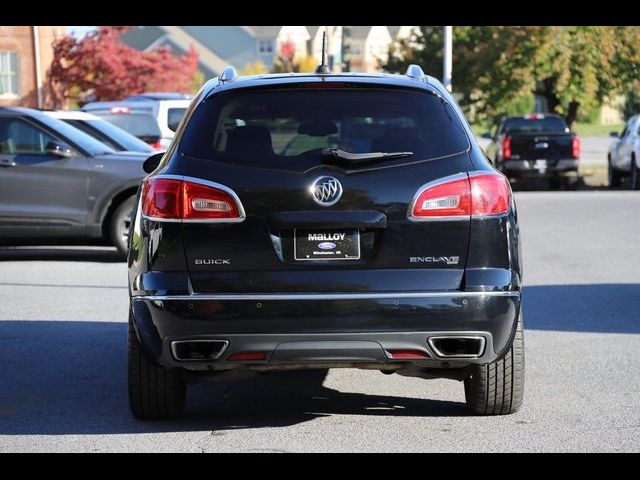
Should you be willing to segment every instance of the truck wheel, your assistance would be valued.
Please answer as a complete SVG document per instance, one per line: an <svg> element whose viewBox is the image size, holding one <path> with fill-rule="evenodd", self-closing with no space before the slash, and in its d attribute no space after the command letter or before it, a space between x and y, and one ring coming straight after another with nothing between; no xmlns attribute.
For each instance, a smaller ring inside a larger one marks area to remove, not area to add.
<svg viewBox="0 0 640 480"><path fill-rule="evenodd" d="M162 367L148 360L133 329L132 322L132 313L130 313L128 336L128 381L129 403L131 411L136 418L143 420L167 419L180 415L184 410L186 394L186 385L179 372Z"/></svg>
<svg viewBox="0 0 640 480"><path fill-rule="evenodd" d="M109 235L112 243L120 253L126 255L128 248L129 229L135 200L135 196L131 196L122 202L115 210L111 218L109 226Z"/></svg>
<svg viewBox="0 0 640 480"><path fill-rule="evenodd" d="M611 162L611 158L609 156L608 163L608 182L610 188L615 188L620 186L622 177L619 171L612 166Z"/></svg>
<svg viewBox="0 0 640 480"><path fill-rule="evenodd" d="M515 337L512 346L504 357L490 364L473 366L471 376L464 381L466 403L475 414L482 415L502 415L514 413L519 410L523 402L525 369L524 337L523 336L522 313L520 313Z"/></svg>
<svg viewBox="0 0 640 480"><path fill-rule="evenodd" d="M635 156L633 153L631 161L631 170L630 174L631 188L633 190L640 190L640 174Z"/></svg>

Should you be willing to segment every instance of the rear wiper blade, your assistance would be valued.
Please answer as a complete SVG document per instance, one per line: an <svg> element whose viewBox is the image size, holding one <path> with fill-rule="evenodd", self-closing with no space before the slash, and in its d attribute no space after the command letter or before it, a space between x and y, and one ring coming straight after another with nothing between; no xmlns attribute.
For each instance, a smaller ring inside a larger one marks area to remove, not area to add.
<svg viewBox="0 0 640 480"><path fill-rule="evenodd" d="M327 148L322 151L323 161L328 163L335 162L341 162L358 165L374 161L407 157L413 155L413 152L381 152L359 153L352 153L333 148Z"/></svg>

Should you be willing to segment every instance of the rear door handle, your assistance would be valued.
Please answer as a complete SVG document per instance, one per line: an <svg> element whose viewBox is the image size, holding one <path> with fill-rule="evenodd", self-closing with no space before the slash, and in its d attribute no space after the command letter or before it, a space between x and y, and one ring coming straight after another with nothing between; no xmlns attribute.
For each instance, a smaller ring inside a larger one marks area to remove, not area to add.
<svg viewBox="0 0 640 480"><path fill-rule="evenodd" d="M0 158L0 167L4 167L6 168L10 167L14 167L17 165L15 161L13 159L7 158Z"/></svg>

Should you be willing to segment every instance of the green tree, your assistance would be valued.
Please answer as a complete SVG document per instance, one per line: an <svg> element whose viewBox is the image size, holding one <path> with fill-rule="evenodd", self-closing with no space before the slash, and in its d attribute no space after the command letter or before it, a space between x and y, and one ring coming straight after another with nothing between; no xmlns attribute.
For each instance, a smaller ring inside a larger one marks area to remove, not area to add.
<svg viewBox="0 0 640 480"><path fill-rule="evenodd" d="M550 111L563 114L570 125L576 120L580 108L590 110L602 102L605 96L625 90L638 72L640 65L640 27L540 26L462 26L454 28L453 79L454 92L462 105L479 123L487 124L501 115L520 109L534 93L546 98ZM432 75L439 77L442 70L442 27L421 27L411 39L392 46L388 62L383 66L387 71L402 72L410 62L421 64Z"/></svg>
<svg viewBox="0 0 640 480"><path fill-rule="evenodd" d="M622 114L624 119L627 120L631 117L639 113L640 113L640 80L633 83L634 84L626 94L625 102L622 107Z"/></svg>

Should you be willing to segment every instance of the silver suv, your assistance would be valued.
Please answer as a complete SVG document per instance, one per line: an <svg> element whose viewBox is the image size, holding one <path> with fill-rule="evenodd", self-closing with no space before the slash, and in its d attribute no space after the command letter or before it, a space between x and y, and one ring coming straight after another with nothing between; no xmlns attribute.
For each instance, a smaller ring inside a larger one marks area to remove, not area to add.
<svg viewBox="0 0 640 480"><path fill-rule="evenodd" d="M167 149L181 120L189 105L191 96L179 93L147 93L126 98L122 101L110 102L92 102L83 106L82 110L102 118L125 130L148 143L155 149L161 151Z"/></svg>

